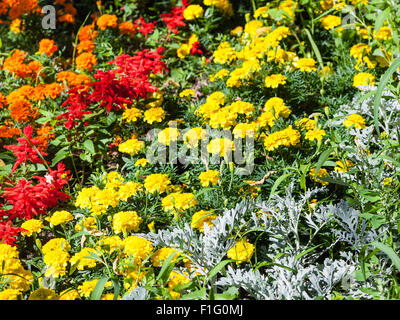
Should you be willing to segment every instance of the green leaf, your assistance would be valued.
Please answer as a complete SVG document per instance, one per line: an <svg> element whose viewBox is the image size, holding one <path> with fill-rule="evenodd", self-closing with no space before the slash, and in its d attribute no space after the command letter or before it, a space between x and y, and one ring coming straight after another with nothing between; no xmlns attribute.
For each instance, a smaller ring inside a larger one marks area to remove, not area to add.
<svg viewBox="0 0 400 320"><path fill-rule="evenodd" d="M385 244L375 241L374 241L370 244L373 246L379 249L387 255L388 255L392 262L399 271L400 271L400 259L399 257L392 248Z"/></svg>
<svg viewBox="0 0 400 320"><path fill-rule="evenodd" d="M228 260L224 260L218 263L207 275L207 283L210 280L222 270L226 265L235 260L230 259Z"/></svg>
<svg viewBox="0 0 400 320"><path fill-rule="evenodd" d="M396 58L388 69L385 73L380 79L375 98L374 103L374 122L377 133L380 134L379 125L379 110L381 98L386 85L390 79L392 75L397 69L400 65L400 57L399 57L397 58Z"/></svg>
<svg viewBox="0 0 400 320"><path fill-rule="evenodd" d="M165 260L161 269L156 279L156 281L159 281L161 279L163 282L164 284L168 278L175 264L175 262L172 262L173 258L178 254L178 252L174 252Z"/></svg>
<svg viewBox="0 0 400 320"><path fill-rule="evenodd" d="M195 291L181 296L181 300L204 300L206 296L206 288L202 288Z"/></svg>
<svg viewBox="0 0 400 320"><path fill-rule="evenodd" d="M95 150L94 145L92 140L88 139L84 141L83 145L86 151L87 151L92 155L96 154L95 153Z"/></svg>
<svg viewBox="0 0 400 320"><path fill-rule="evenodd" d="M384 11L379 14L375 21L375 27L374 25L375 32L378 32L381 27L382 27L384 23L387 19L389 17L391 8L389 7L384 10Z"/></svg>
<svg viewBox="0 0 400 320"><path fill-rule="evenodd" d="M318 244L320 245L317 245L302 252L295 256L295 261L299 259L306 254L312 251L322 245L323 244Z"/></svg>
<svg viewBox="0 0 400 320"><path fill-rule="evenodd" d="M104 277L98 280L94 289L90 297L91 300L100 300L102 294L104 290L105 285L109 277L107 276L108 277Z"/></svg>
<svg viewBox="0 0 400 320"><path fill-rule="evenodd" d="M315 168L315 175L317 175L317 174L321 167L322 167L329 157L333 149L334 148L329 148L331 149L326 150L320 155L319 159Z"/></svg>
<svg viewBox="0 0 400 320"><path fill-rule="evenodd" d="M55 155L52 161L51 166L52 167L53 167L59 162L64 159L69 155L68 148L69 147L65 147L61 149L60 149Z"/></svg>
<svg viewBox="0 0 400 320"><path fill-rule="evenodd" d="M235 287L229 287L227 290L220 294L215 294L215 300L231 300L236 299L239 293L239 289Z"/></svg>
<svg viewBox="0 0 400 320"><path fill-rule="evenodd" d="M284 174L277 179L271 189L270 195L268 199L269 201L271 198L274 194L276 190L283 181L288 177L294 174L293 172L289 173Z"/></svg>
<svg viewBox="0 0 400 320"><path fill-rule="evenodd" d="M325 74L324 70L324 67L322 58L319 50L313 39L311 34L308 29L305 29L305 31L310 42L317 59L317 60L319 63L321 69Z"/></svg>

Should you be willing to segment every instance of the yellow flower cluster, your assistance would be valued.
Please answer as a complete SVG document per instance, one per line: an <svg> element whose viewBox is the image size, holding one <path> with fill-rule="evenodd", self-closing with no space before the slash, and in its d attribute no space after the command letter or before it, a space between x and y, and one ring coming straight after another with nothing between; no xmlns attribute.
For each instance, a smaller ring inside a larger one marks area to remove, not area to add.
<svg viewBox="0 0 400 320"><path fill-rule="evenodd" d="M32 273L28 270L24 269L23 265L19 259L19 253L17 248L4 243L0 243L0 281L4 289L8 289L13 290L3 295L13 296L17 295L22 292L28 291L33 280L34 279Z"/></svg>
<svg viewBox="0 0 400 320"><path fill-rule="evenodd" d="M268 151L272 151L280 147L281 146L293 146L297 145L300 141L300 134L298 130L293 129L291 125L289 127L283 130L272 133L264 137L263 141L265 149Z"/></svg>
<svg viewBox="0 0 400 320"><path fill-rule="evenodd" d="M137 212L135 211L123 211L116 213L113 217L112 223L112 227L115 233L118 234L122 232L127 233L131 231L137 232L142 221L142 218L138 216Z"/></svg>
<svg viewBox="0 0 400 320"><path fill-rule="evenodd" d="M46 269L45 276L50 277L57 278L66 275L67 271L67 267L69 260L70 256L68 252L71 248L71 247L67 240L63 238L55 238L48 241L42 248L43 260L46 265Z"/></svg>
<svg viewBox="0 0 400 320"><path fill-rule="evenodd" d="M197 204L197 201L194 194L192 193L187 193L173 192L165 196L162 200L162 206L165 211L170 211L173 213L183 212L183 211L188 209L191 208Z"/></svg>
<svg viewBox="0 0 400 320"><path fill-rule="evenodd" d="M210 170L200 173L199 178L203 187L208 187L209 185L213 185L217 184L220 179L219 174L219 172L215 170Z"/></svg>
<svg viewBox="0 0 400 320"><path fill-rule="evenodd" d="M76 198L75 206L82 209L89 209L92 215L95 216L105 213L110 206L114 208L118 205L119 201L127 201L131 197L137 194L142 187L141 184L133 181L125 182L121 179L124 179L118 175L120 174L111 173L107 174L109 178L105 188L101 189L96 186L81 189Z"/></svg>

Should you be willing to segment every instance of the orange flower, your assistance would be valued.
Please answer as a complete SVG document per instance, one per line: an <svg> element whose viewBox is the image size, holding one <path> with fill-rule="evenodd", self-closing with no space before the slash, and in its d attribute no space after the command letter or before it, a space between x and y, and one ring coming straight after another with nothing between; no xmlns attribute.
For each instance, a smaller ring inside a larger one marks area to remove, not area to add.
<svg viewBox="0 0 400 320"><path fill-rule="evenodd" d="M63 89L63 86L57 83L52 83L50 84L46 84L45 87L44 93L46 97L50 97L52 99L59 97Z"/></svg>
<svg viewBox="0 0 400 320"><path fill-rule="evenodd" d="M47 39L42 39L39 43L39 51L37 51L41 54L43 54L43 53L50 57L54 54L53 53L57 51L58 49L58 47L53 40Z"/></svg>
<svg viewBox="0 0 400 320"><path fill-rule="evenodd" d="M66 82L69 88L72 88L77 86L86 85L90 83L91 82L90 77L84 74L78 74L72 71L63 71L59 73L58 73L56 77L57 81L64 82Z"/></svg>
<svg viewBox="0 0 400 320"><path fill-rule="evenodd" d="M100 16L97 21L96 23L98 27L102 30L104 30L108 27L116 27L117 25L117 21L118 19L116 15L113 15L105 14L101 16Z"/></svg>
<svg viewBox="0 0 400 320"><path fill-rule="evenodd" d="M22 98L27 98L32 96L34 92L34 88L32 86L28 85L25 85L11 92L6 98L8 104L10 104L13 102Z"/></svg>
<svg viewBox="0 0 400 320"><path fill-rule="evenodd" d="M11 128L6 125L2 125L1 127L0 125L0 138L13 138L14 136L18 136L21 134L21 130L18 128L11 127Z"/></svg>
<svg viewBox="0 0 400 320"><path fill-rule="evenodd" d="M30 102L27 100L22 98L17 100L16 100L9 106L10 114L11 118L20 123L22 123L26 122L31 119L36 119L39 114L38 109L32 107Z"/></svg>
<svg viewBox="0 0 400 320"><path fill-rule="evenodd" d="M71 24L75 23L75 19L73 15L69 14L65 14L60 16L59 15L58 20L60 22L62 22L73 23Z"/></svg>
<svg viewBox="0 0 400 320"><path fill-rule="evenodd" d="M95 55L89 52L85 52L81 54L76 58L76 65L77 69L83 70L86 69L89 71L92 71L95 64L96 66L97 62L97 59Z"/></svg>
<svg viewBox="0 0 400 320"><path fill-rule="evenodd" d="M78 54L79 54L85 51L90 52L92 52L96 47L93 41L91 40L84 40L78 44L77 51L78 49Z"/></svg>
<svg viewBox="0 0 400 320"><path fill-rule="evenodd" d="M93 30L94 28L94 24L90 24L92 25L88 25L81 28L78 34L78 38L80 42L87 40L92 40L92 41L97 37L98 33L97 31Z"/></svg>
<svg viewBox="0 0 400 320"><path fill-rule="evenodd" d="M128 34L132 37L136 32L136 30L135 26L132 22L128 21L127 21L119 24L119 29L121 34Z"/></svg>
<svg viewBox="0 0 400 320"><path fill-rule="evenodd" d="M38 61L36 60L32 60L34 61L29 62L27 66L31 71L32 77L36 77L38 75L42 68L42 64ZM44 74L42 71L41 75L44 76Z"/></svg>
<svg viewBox="0 0 400 320"><path fill-rule="evenodd" d="M37 137L34 137L38 140L38 144L36 144L37 147L39 151L44 152L46 151L48 146L48 142L54 139L55 135L52 130L55 129L51 126L49 125L45 125L38 129L37 130Z"/></svg>

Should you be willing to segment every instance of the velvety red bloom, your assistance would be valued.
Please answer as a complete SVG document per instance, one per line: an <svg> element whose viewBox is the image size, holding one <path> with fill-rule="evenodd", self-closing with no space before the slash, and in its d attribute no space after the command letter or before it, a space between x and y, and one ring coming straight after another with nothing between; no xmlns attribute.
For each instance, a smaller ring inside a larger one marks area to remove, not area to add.
<svg viewBox="0 0 400 320"><path fill-rule="evenodd" d="M137 30L137 32L141 33L146 36L148 34L153 32L155 28L155 22L151 22L147 23L144 21L143 17L140 17L140 18L134 21L134 25Z"/></svg>
<svg viewBox="0 0 400 320"><path fill-rule="evenodd" d="M57 119L63 118L67 120L64 124L69 129L70 129L78 124L77 120L82 119L85 114L89 114L93 112L87 110L87 106L90 104L88 97L89 93L86 91L84 91L80 88L76 87L71 89L67 92L68 96L67 100L62 104L62 107L67 106L68 111L58 116L57 115Z"/></svg>
<svg viewBox="0 0 400 320"><path fill-rule="evenodd" d="M184 19L183 13L185 9L189 4L189 2L184 0L185 1L182 1L183 6L177 7L172 8L171 12L169 13L160 14L161 19L166 23L167 28L171 30L173 33L177 34L178 32L178 27L182 27L186 26Z"/></svg>
<svg viewBox="0 0 400 320"><path fill-rule="evenodd" d="M12 169L12 174L16 170L19 165L28 161L32 163L39 163L44 164L43 159L39 156L39 152L43 157L48 155L44 152L37 151L32 147L35 146L37 150L40 143L40 140L36 138L32 138L33 128L29 125L24 128L23 131L26 137L21 137L16 140L20 143L17 145L5 145L4 148L11 150L17 158Z"/></svg>
<svg viewBox="0 0 400 320"><path fill-rule="evenodd" d="M68 183L70 171L65 171L65 166L61 163L59 163L56 171L51 169L44 177L35 176L35 178L39 180L38 184L32 186L32 181L28 181L24 178L20 179L15 187L7 188L3 188L7 191L3 194L6 204L12 205L11 209L0 212L0 216L7 216L9 221L17 218L21 218L27 220L32 218L38 215L47 213L48 209L57 206L59 201L65 201L69 199L69 196L60 190Z"/></svg>
<svg viewBox="0 0 400 320"><path fill-rule="evenodd" d="M18 232L27 231L24 229L19 227L15 227L11 226L11 221L6 222L4 221L0 221L0 243L4 243L13 246L15 246L15 241L17 240Z"/></svg>
<svg viewBox="0 0 400 320"><path fill-rule="evenodd" d="M27 181L23 178L19 180L17 185L11 188L5 188L6 191L3 195L7 203L13 206L10 210L3 212L3 215L8 215L8 220L12 220L17 217L19 217L27 220L32 218L37 215L44 213L43 208L44 210L45 206L41 198L40 194L37 193L35 188L32 184L32 181Z"/></svg>

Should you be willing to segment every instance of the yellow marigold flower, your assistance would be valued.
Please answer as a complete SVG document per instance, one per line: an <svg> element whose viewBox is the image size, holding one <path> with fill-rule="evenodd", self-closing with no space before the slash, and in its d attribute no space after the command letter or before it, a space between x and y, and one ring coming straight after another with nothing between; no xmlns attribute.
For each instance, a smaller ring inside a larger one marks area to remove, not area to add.
<svg viewBox="0 0 400 320"><path fill-rule="evenodd" d="M348 160L346 160L344 164L341 160L337 161L336 162L337 166L334 167L334 170L338 172L347 172L350 167L354 166L354 163L352 161Z"/></svg>
<svg viewBox="0 0 400 320"><path fill-rule="evenodd" d="M228 42L223 42L219 44L218 48L214 51L213 55L214 59L215 62L221 64L226 64L231 62L236 59L236 51L232 48Z"/></svg>
<svg viewBox="0 0 400 320"><path fill-rule="evenodd" d="M191 49L189 45L187 44L182 44L178 50L177 48L177 56L181 59L185 58L186 56L190 54L190 49Z"/></svg>
<svg viewBox="0 0 400 320"><path fill-rule="evenodd" d="M28 299L29 300L59 300L59 296L54 290L50 289L43 288L39 288L31 293Z"/></svg>
<svg viewBox="0 0 400 320"><path fill-rule="evenodd" d="M219 182L220 178L219 176L219 172L215 170L207 170L209 171L202 172L200 173L199 178L203 187L207 187L210 185L215 185Z"/></svg>
<svg viewBox="0 0 400 320"><path fill-rule="evenodd" d="M207 103L200 105L198 109L195 112L196 115L202 117L206 119L211 117L211 115L219 111L220 109L219 105L214 103L209 102L205 102Z"/></svg>
<svg viewBox="0 0 400 320"><path fill-rule="evenodd" d="M70 212L63 210L61 211L57 211L53 213L51 217L48 217L44 219L49 222L53 225L56 226L73 220L74 218L74 217Z"/></svg>
<svg viewBox="0 0 400 320"><path fill-rule="evenodd" d="M326 15L321 19L321 23L323 27L327 30L329 30L341 24L341 18L337 16L333 15Z"/></svg>
<svg viewBox="0 0 400 320"><path fill-rule="evenodd" d="M319 179L321 177L329 177L329 174L326 169L322 168L320 168L316 176L316 173L315 175L316 169L317 168L312 168L309 172L310 175L315 181L320 183L325 186L326 185L330 184L326 181Z"/></svg>
<svg viewBox="0 0 400 320"><path fill-rule="evenodd" d="M285 118L286 118L291 114L291 110L285 105L284 100L278 97L271 97L265 104L265 111L269 112L268 111L273 113L276 119L277 119L281 116Z"/></svg>
<svg viewBox="0 0 400 320"><path fill-rule="evenodd" d="M110 253L123 249L123 243L122 239L118 236L105 236L107 237L103 237L100 241L100 245L102 246L106 246L108 249Z"/></svg>
<svg viewBox="0 0 400 320"><path fill-rule="evenodd" d="M63 250L59 249L61 250L53 250L45 254L43 258L43 262L44 262L47 268L46 269L45 276L48 277L59 278L57 277L63 276L67 274L67 268L68 262L70 257L68 253Z"/></svg>
<svg viewBox="0 0 400 320"><path fill-rule="evenodd" d="M269 9L267 6L264 6L257 8L254 13L254 18L257 18L261 16L261 17L266 18L268 17L268 13Z"/></svg>
<svg viewBox="0 0 400 320"><path fill-rule="evenodd" d="M138 216L137 212L135 211L123 211L116 213L113 217L112 223L112 227L115 233L118 234L122 232L127 233L131 231L137 232L142 221L142 218Z"/></svg>
<svg viewBox="0 0 400 320"><path fill-rule="evenodd" d="M217 215L211 213L213 211L201 210L193 214L191 222L191 226L193 229L197 228L200 232L204 232L204 226L205 222L209 227L213 226L213 225L212 221L217 218Z"/></svg>
<svg viewBox="0 0 400 320"><path fill-rule="evenodd" d="M245 262L249 262L253 255L255 250L255 246L246 240L240 239L242 240L237 241L234 247L233 247L227 251L227 257L231 259L236 260L236 263L239 264Z"/></svg>
<svg viewBox="0 0 400 320"><path fill-rule="evenodd" d="M176 128L172 127L168 127L158 133L158 141L162 144L169 146L171 142L177 141L179 136L179 130Z"/></svg>
<svg viewBox="0 0 400 320"><path fill-rule="evenodd" d="M237 114L230 111L229 107L225 107L220 109L216 112L212 114L211 114L209 123L210 127L217 129L217 128L228 129L235 124L236 118L237 118Z"/></svg>
<svg viewBox="0 0 400 320"><path fill-rule="evenodd" d="M122 185L121 185L118 191L118 195L120 200L122 201L126 201L131 197L137 194L137 192L141 190L142 188L142 184L137 182L131 181L130 181L126 183Z"/></svg>
<svg viewBox="0 0 400 320"><path fill-rule="evenodd" d="M78 286L78 290L80 295L88 298L92 293L98 281L98 279L93 279L95 280L91 280L83 282L82 285Z"/></svg>
<svg viewBox="0 0 400 320"><path fill-rule="evenodd" d="M255 123L240 123L236 125L232 132L235 138L245 138L246 136L250 137L254 137L255 134L257 130L257 123L253 122Z"/></svg>
<svg viewBox="0 0 400 320"><path fill-rule="evenodd" d="M152 174L148 176L147 176L144 181L144 186L147 192L153 193L156 192L160 193L160 194L165 192L171 184L171 182L166 174Z"/></svg>
<svg viewBox="0 0 400 320"><path fill-rule="evenodd" d="M311 58L301 58L299 59L293 63L295 67L296 68L303 72L309 72L316 71L317 69L315 60Z"/></svg>
<svg viewBox="0 0 400 320"><path fill-rule="evenodd" d="M144 116L144 121L150 124L153 124L153 122L161 122L165 117L165 111L160 107L155 107L154 108L150 108L150 109L145 111Z"/></svg>
<svg viewBox="0 0 400 320"><path fill-rule="evenodd" d="M126 141L118 146L118 150L121 152L131 155L137 154L140 150L142 150L145 145L144 141L141 141L135 138L131 138Z"/></svg>
<svg viewBox="0 0 400 320"><path fill-rule="evenodd" d="M382 185L386 186L390 186L393 182L393 178L389 177L386 177L384 180L383 178Z"/></svg>
<svg viewBox="0 0 400 320"><path fill-rule="evenodd" d="M150 162L145 158L140 158L142 159L138 159L135 163L135 166L139 166L144 167Z"/></svg>
<svg viewBox="0 0 400 320"><path fill-rule="evenodd" d="M178 212L180 212L188 209L196 205L197 201L193 193L184 193L174 192L169 194L162 199L162 205L164 210L167 211L171 210L173 213Z"/></svg>
<svg viewBox="0 0 400 320"><path fill-rule="evenodd" d="M354 87L363 86L373 86L375 83L375 78L372 74L363 72L356 74L353 79L353 85Z"/></svg>
<svg viewBox="0 0 400 320"><path fill-rule="evenodd" d="M185 20L194 20L194 19L202 17L204 12L203 8L199 5L191 5L187 6L183 13Z"/></svg>
<svg viewBox="0 0 400 320"><path fill-rule="evenodd" d="M347 116L345 120L343 121L343 125L346 127L350 127L354 125L355 128L360 129L364 129L366 126L366 122L364 118L361 115L357 114L352 114L348 116Z"/></svg>
<svg viewBox="0 0 400 320"><path fill-rule="evenodd" d="M222 157L231 152L234 150L234 142L231 140L227 138L215 138L210 141L207 147L208 152L212 154L219 154L221 158Z"/></svg>
<svg viewBox="0 0 400 320"><path fill-rule="evenodd" d="M18 300L19 297L22 298L21 293L21 291L17 289L6 289L0 292L0 301L7 300Z"/></svg>
<svg viewBox="0 0 400 320"><path fill-rule="evenodd" d="M124 250L124 252L126 256L133 255L134 259L134 263L137 265L140 265L144 259L148 257L151 253L153 251L153 247L150 241L140 237L134 236L130 236L123 240Z"/></svg>
<svg viewBox="0 0 400 320"><path fill-rule="evenodd" d="M176 262L180 255L180 252L175 249L167 247L166 247L156 250L150 259L154 267L161 267L163 264L168 258L170 255L175 254L171 261L172 262Z"/></svg>
<svg viewBox="0 0 400 320"><path fill-rule="evenodd" d="M273 74L271 75L266 77L265 80L265 87L270 88L276 88L280 85L284 85L286 83L286 79L287 79L284 75L278 74Z"/></svg>
<svg viewBox="0 0 400 320"><path fill-rule="evenodd" d="M192 146L196 146L200 140L206 139L207 135L207 130L204 129L200 127L194 127L196 128L192 128L186 132L183 136L183 138L184 144L188 144L189 149Z"/></svg>
<svg viewBox="0 0 400 320"><path fill-rule="evenodd" d="M374 35L376 39L381 40L388 40L392 38L392 32L391 28L386 26L382 26L379 30L378 32L374 31Z"/></svg>
<svg viewBox="0 0 400 320"><path fill-rule="evenodd" d="M83 270L86 268L84 267L90 268L94 268L98 261L90 257L91 254L97 255L95 249L86 247L80 251L76 253L71 257L70 261L71 265L77 264L77 269L79 270Z"/></svg>
<svg viewBox="0 0 400 320"><path fill-rule="evenodd" d="M66 239L62 238L56 238L49 240L44 246L43 244L42 251L43 255L46 255L52 251L61 251L68 252L71 248L70 244L69 243Z"/></svg>
<svg viewBox="0 0 400 320"><path fill-rule="evenodd" d="M80 296L78 290L72 288L68 288L60 293L60 297L59 300L68 300L70 301L80 299Z"/></svg>
<svg viewBox="0 0 400 320"><path fill-rule="evenodd" d="M20 233L24 236L32 236L33 233L39 233L42 229L44 226L42 222L42 221L35 219L31 219L26 221L21 225L21 228L25 229L27 231L23 231Z"/></svg>
<svg viewBox="0 0 400 320"><path fill-rule="evenodd" d="M358 59L362 59L362 58L364 54L368 54L371 52L372 48L367 44L362 43L358 43L358 44L352 46L350 50L350 55L355 58Z"/></svg>
<svg viewBox="0 0 400 320"><path fill-rule="evenodd" d="M183 90L181 93L180 91L179 97L183 98L186 97L194 96L195 94L193 90L191 89L187 89Z"/></svg>
<svg viewBox="0 0 400 320"><path fill-rule="evenodd" d="M295 125L302 130L311 130L315 129L315 125L316 126L315 120L308 118L302 118L301 120L295 121Z"/></svg>
<svg viewBox="0 0 400 320"><path fill-rule="evenodd" d="M122 115L122 119L127 121L128 122L135 122L141 118L142 116L142 111L139 109L134 107L125 110Z"/></svg>
<svg viewBox="0 0 400 320"><path fill-rule="evenodd" d="M315 128L317 129L313 129L306 132L305 137L307 140L314 141L314 140L321 141L323 136L327 134L326 133L325 130Z"/></svg>
<svg viewBox="0 0 400 320"><path fill-rule="evenodd" d="M297 130L293 129L291 125L289 127L283 130L276 132L273 133L265 137L263 143L264 141L264 147L265 147L267 151L272 151L276 149L281 146L293 146L297 145L300 141L300 134Z"/></svg>
<svg viewBox="0 0 400 320"><path fill-rule="evenodd" d="M191 280L187 276L182 274L175 271L172 271L169 276L168 283L168 287L171 291L172 290L179 285L181 285L189 283Z"/></svg>
<svg viewBox="0 0 400 320"><path fill-rule="evenodd" d="M219 91L216 91L208 96L206 100L207 103L211 103L215 104L219 106L224 105L224 99L225 97L223 93Z"/></svg>
<svg viewBox="0 0 400 320"><path fill-rule="evenodd" d="M257 118L255 123L259 126L263 128L266 127L273 127L276 119L272 112L268 111L267 111L265 112L264 112Z"/></svg>
<svg viewBox="0 0 400 320"><path fill-rule="evenodd" d="M254 112L255 109L253 104L248 102L240 101L236 101L234 102L228 106L230 111L234 113L244 114L248 115Z"/></svg>

